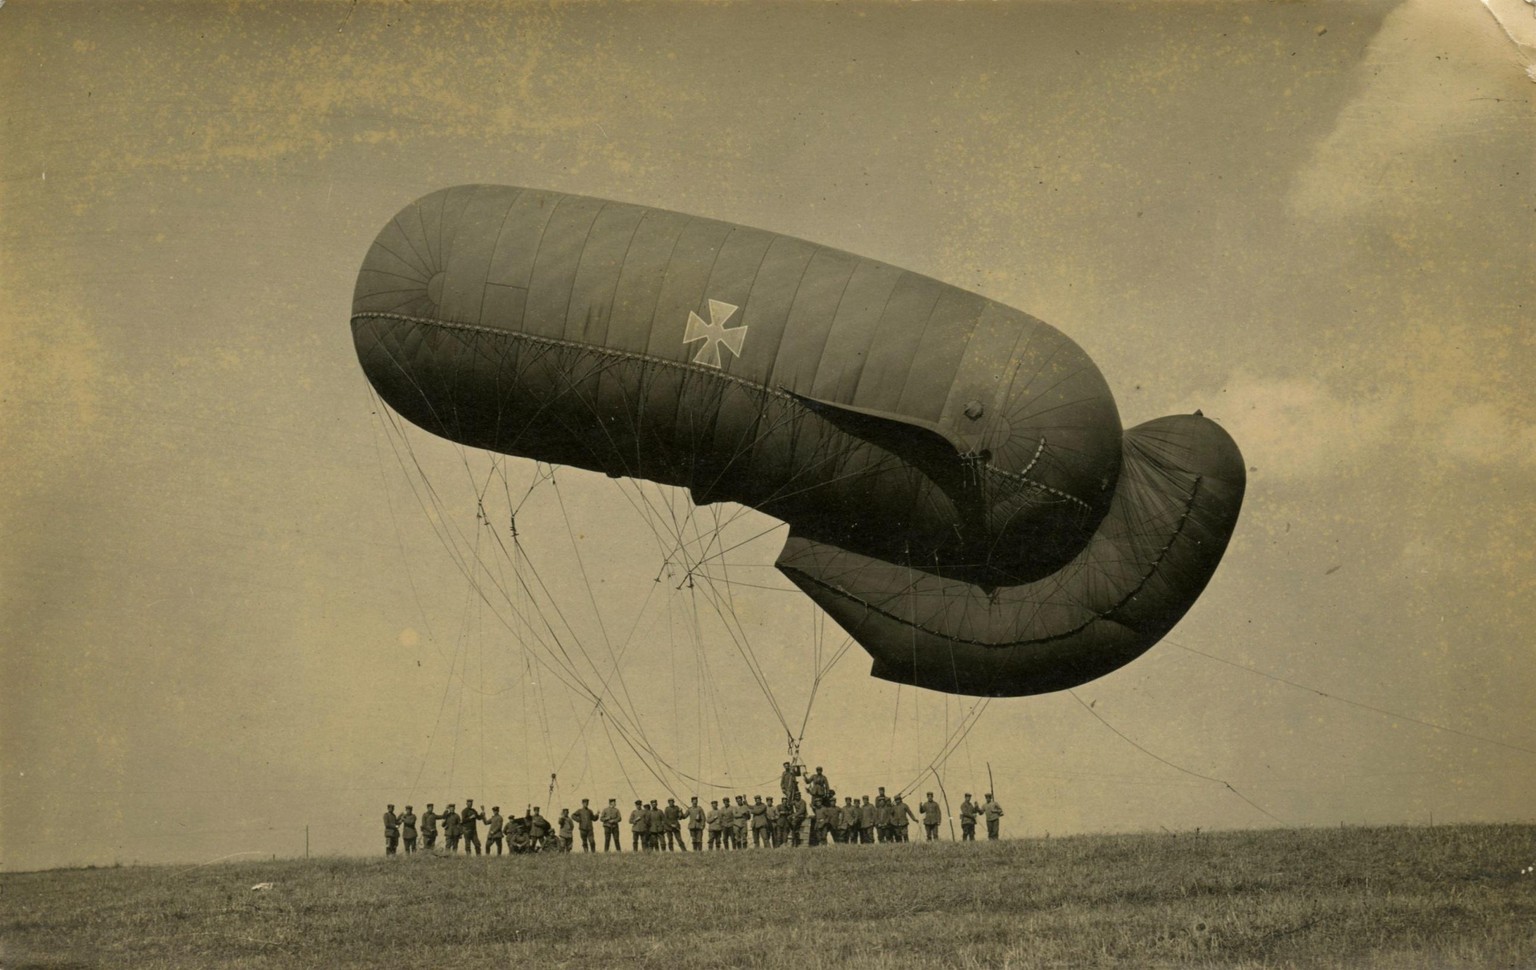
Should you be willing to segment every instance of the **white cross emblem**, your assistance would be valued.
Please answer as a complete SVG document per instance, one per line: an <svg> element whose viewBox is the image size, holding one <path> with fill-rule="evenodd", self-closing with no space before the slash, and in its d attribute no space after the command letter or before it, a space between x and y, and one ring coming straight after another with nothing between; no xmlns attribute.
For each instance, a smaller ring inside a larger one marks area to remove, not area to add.
<svg viewBox="0 0 1536 970"><path fill-rule="evenodd" d="M737 306L709 299L708 303L711 320L708 324L694 312L690 310L687 326L683 340L685 344L701 339L706 341L693 358L693 363L722 368L720 345L724 344L738 358L748 326L741 326L727 329L723 326L737 310Z"/></svg>

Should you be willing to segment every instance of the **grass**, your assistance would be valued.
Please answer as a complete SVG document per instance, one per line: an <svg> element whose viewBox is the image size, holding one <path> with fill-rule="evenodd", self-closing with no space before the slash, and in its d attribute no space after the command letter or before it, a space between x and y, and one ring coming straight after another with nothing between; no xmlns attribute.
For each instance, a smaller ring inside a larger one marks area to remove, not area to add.
<svg viewBox="0 0 1536 970"><path fill-rule="evenodd" d="M740 967L870 968L981 967L1536 967L1536 877L1520 871L1536 863L1536 825L1279 830L1203 835L1093 836L956 845L948 843L694 854L442 858L428 856L46 871L0 875L0 967L454 967L665 967L669 970Z"/></svg>

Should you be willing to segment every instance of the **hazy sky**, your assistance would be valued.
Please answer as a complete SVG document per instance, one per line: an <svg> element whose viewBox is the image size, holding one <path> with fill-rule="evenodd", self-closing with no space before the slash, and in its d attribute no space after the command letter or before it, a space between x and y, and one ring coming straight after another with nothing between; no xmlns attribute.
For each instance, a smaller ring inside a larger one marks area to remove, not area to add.
<svg viewBox="0 0 1536 970"><path fill-rule="evenodd" d="M742 654L757 658L786 721L798 733L821 657L844 641L771 566L785 531L757 513L686 509L680 494L473 453L387 421L358 368L347 324L356 269L379 227L412 198L458 182L514 183L660 206L785 232L921 271L1038 315L1083 345L1111 383L1126 424L1199 407L1234 434L1250 465L1247 503L1222 567L1186 619L1144 658L1071 694L993 701L939 768L950 799L984 790L990 763L1010 834L1532 818L1536 779L1533 486L1536 482L1536 191L1530 59L1478 1L1387 3L545 5L8 3L0 11L0 442L0 867L208 859L242 853L316 852L378 852L383 804L495 803L557 805L695 793L672 769L739 791L770 793L786 734ZM804 749L845 794L910 785L977 703L875 681L856 645L819 683ZM560 649L670 767L634 753L622 733L546 669ZM674 511L687 535L738 543L692 589L668 538ZM569 623L559 647L533 639L516 615ZM729 593L741 627L729 636L708 597ZM521 504L511 548L507 503Z"/></svg>

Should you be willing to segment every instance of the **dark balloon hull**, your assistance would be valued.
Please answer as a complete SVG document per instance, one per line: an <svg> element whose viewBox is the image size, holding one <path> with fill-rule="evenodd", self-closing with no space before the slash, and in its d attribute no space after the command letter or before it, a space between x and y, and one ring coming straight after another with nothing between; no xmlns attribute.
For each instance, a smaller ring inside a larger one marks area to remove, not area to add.
<svg viewBox="0 0 1536 970"><path fill-rule="evenodd" d="M404 209L377 238L359 275L351 324L360 360L373 386L393 409L430 432L477 448L686 487L700 504L732 500L785 520L792 530L780 567L872 651L878 675L962 693L1030 693L1123 663L1129 647L1098 628L1057 650L1079 658L1059 677L1026 676L979 640L976 661L994 674L944 678L924 664L902 666L886 647L891 637L933 637L923 651L969 650L965 627L927 624L891 603L891 568L944 598L965 592L1002 603L1012 590L1060 583L1126 508L1138 458L1102 377L1078 346L1035 318L926 277L785 236L655 209L528 189L469 185L432 194ZM1202 466L1193 473L1238 482L1230 519L1241 496L1242 463L1233 445L1215 469ZM1185 574L1181 615L1210 575Z"/></svg>

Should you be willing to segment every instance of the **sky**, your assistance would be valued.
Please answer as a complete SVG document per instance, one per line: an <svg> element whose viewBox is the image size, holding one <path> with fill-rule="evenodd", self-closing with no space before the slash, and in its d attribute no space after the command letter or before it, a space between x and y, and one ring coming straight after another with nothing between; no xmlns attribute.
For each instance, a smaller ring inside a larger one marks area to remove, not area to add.
<svg viewBox="0 0 1536 970"><path fill-rule="evenodd" d="M578 801L771 793L791 734L842 793L997 791L1009 835L1536 819L1536 652L1530 625L1536 581L1536 329L1536 153L1531 50L1519 0L1376 3L620 4L84 4L16 1L0 7L0 539L0 869L380 852L384 804L576 805ZM376 232L406 203L437 188L474 181L531 186L668 208L795 235L931 275L1044 318L1085 348L1106 376L1126 425L1199 407L1234 435L1250 467L1245 507L1222 565L1188 616L1143 658L1071 692L981 703L876 681L857 645L828 667L846 638L771 568L786 530L751 509L696 509L675 491L473 452L392 421L359 370L348 323L356 271ZM718 555L689 582L689 560L710 542Z"/></svg>

